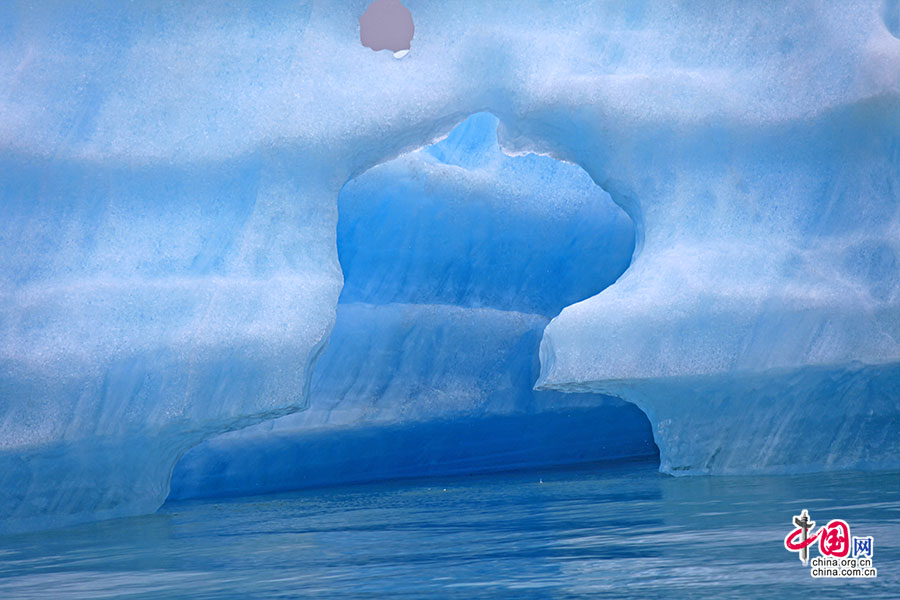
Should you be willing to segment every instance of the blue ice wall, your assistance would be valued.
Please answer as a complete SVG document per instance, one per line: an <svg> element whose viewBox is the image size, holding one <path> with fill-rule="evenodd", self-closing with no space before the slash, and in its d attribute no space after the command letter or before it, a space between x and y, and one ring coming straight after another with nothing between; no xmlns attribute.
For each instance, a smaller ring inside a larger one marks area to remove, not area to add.
<svg viewBox="0 0 900 600"><path fill-rule="evenodd" d="M898 154L900 131L900 43L895 2L879 0L746 2L524 1L518 3L406 0L417 27L410 54L401 61L361 46L357 24L365 1L144 3L115 1L51 3L12 0L0 4L0 261L0 531L150 511L164 499L171 464L202 439L304 407L304 385L333 324L341 280L335 240L338 193L349 178L445 136L464 116L487 110L501 118L500 143L507 152L539 152L579 165L629 214L636 230L635 261L614 285L563 310L543 335L540 388L611 393L640 404L651 419L665 469L686 473L750 472L896 465L894 366L900 361ZM776 422L786 406L827 415L808 441L817 451L797 458L792 437L802 420L767 428L750 425ZM855 423L872 397L883 419L865 426L871 450L861 458L843 445L853 439L840 423ZM733 452L724 464L728 444L758 452ZM722 424L733 434L726 445L718 437ZM546 314L536 293L532 314ZM479 302L484 291L458 293Z"/></svg>
<svg viewBox="0 0 900 600"><path fill-rule="evenodd" d="M594 295L614 282L629 265L634 247L633 223L579 167L538 155L506 156L497 145L497 118L482 112L463 121L444 141L376 168L347 184L339 198L338 251L345 279L340 302L439 304L511 310L554 317L567 305Z"/></svg>
<svg viewBox="0 0 900 600"><path fill-rule="evenodd" d="M339 198L338 251L345 278L334 330L313 377L308 410L217 438L192 450L177 464L172 483L172 498L248 493L381 478L519 468L530 465L604 460L656 454L647 417L632 405L601 395L533 391L539 371L538 348L546 324L560 309L613 283L629 265L634 246L633 223L579 167L538 155L508 156L497 146L497 117L482 112L465 120L442 142L376 167L346 184Z"/></svg>
<svg viewBox="0 0 900 600"><path fill-rule="evenodd" d="M176 465L169 500L237 495L248 495L378 480L546 467L656 455L648 419L634 404L611 401L605 405L552 410L528 414L462 416L446 419L385 424L356 425L343 428L273 431L265 436L247 436L231 439L220 437L209 440Z"/></svg>
<svg viewBox="0 0 900 600"><path fill-rule="evenodd" d="M221 164L172 167L105 165L13 155L0 162L0 288L0 356L0 531L46 526L155 510L168 494L168 476L179 455L207 436L303 408L313 361L323 347L335 315L333 305L340 288L340 273L324 230L334 226L335 213L294 195L298 180L273 157L254 156ZM280 205L289 196L291 207Z"/></svg>
<svg viewBox="0 0 900 600"><path fill-rule="evenodd" d="M670 184L657 183L655 202L641 204L642 247L630 269L616 284L594 297L566 308L547 328L542 345L541 389L602 392L633 400L653 419L664 470L678 474L760 472L795 470L896 468L900 463L897 442L900 420L896 365L900 359L900 212L897 201L900 104L889 98L877 98L787 126L777 124L719 139L712 131L653 139L658 152L680 156L672 173L699 167L698 180L678 174ZM697 399L703 397L704 415L718 415L715 419L677 418L700 410ZM744 169L738 181L725 172L736 164ZM634 304L637 296L652 300L652 306ZM732 203L732 191L749 201ZM814 436L804 435L815 421Z"/></svg>

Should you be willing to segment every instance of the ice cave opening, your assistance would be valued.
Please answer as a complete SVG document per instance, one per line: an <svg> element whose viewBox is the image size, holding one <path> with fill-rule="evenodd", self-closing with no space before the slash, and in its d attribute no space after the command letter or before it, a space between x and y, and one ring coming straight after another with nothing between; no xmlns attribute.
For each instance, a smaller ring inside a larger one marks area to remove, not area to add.
<svg viewBox="0 0 900 600"><path fill-rule="evenodd" d="M537 154L507 155L497 141L498 118L488 113L476 113L457 126L444 140L376 166L346 183L338 199L337 247L344 280L331 339L314 371L307 410L213 438L189 451L175 467L169 499L253 494L372 480L471 473L629 459L660 460L648 417L635 405L607 395L534 390L540 370L538 351L545 325L565 307L593 296L615 282L629 266L636 245L633 221L579 166Z"/></svg>

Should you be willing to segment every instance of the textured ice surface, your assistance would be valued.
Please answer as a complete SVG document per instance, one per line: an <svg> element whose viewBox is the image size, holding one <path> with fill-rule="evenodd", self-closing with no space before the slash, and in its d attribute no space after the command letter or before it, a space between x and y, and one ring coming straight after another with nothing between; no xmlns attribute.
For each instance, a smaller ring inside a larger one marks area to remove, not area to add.
<svg viewBox="0 0 900 600"><path fill-rule="evenodd" d="M440 143L376 167L346 185L339 196L338 251L345 278L334 331L313 375L309 410L217 438L192 450L179 462L172 481L172 498L290 489L319 484L416 475L431 475L655 454L647 418L632 405L600 395L533 391L539 370L538 347L548 319L573 301L593 295L616 280L629 264L634 245L632 222L579 167L537 155L507 157L496 144L497 117L482 113L469 118Z"/></svg>
<svg viewBox="0 0 900 600"><path fill-rule="evenodd" d="M77 164L18 156L4 162L0 179L0 283L0 399L0 528L22 528L154 510L166 496L169 473L178 456L206 436L302 408L313 359L322 348L333 319L341 278L333 253L334 209L315 202L314 188L280 165L280 160L252 158L193 169Z"/></svg>
<svg viewBox="0 0 900 600"><path fill-rule="evenodd" d="M541 386L562 390L610 391L643 406L651 417L665 464L715 472L720 420L699 428L693 420L712 384L733 403L759 406L752 419L775 422L788 404L835 415L865 407L871 390L891 390L900 356L898 156L900 69L897 2L880 0L681 3L620 1L487 3L406 1L416 23L415 51L401 62L360 45L357 24L366 2L178 3L157 7L108 0L89 3L4 2L0 8L0 428L1 530L19 527L31 516L42 525L150 509L164 497L168 465L201 438L301 406L311 361L331 327L341 279L335 252L336 197L343 183L367 169L444 135L465 116L486 109L499 116L505 149L545 152L580 165L634 218L637 258L622 279L599 295L565 310L544 334ZM771 452L732 454L730 471L754 471L790 463L796 470L832 464L819 457L792 459L794 429L744 427L749 413L721 412L741 443ZM893 463L897 455L885 441L896 435L897 395L885 393L879 407L888 417L870 423L868 466ZM830 456L848 456L836 419L806 434ZM783 395L757 392L790 377Z"/></svg>
<svg viewBox="0 0 900 600"><path fill-rule="evenodd" d="M541 389L603 392L632 400L651 415L665 470L681 472L761 472L825 468L868 468L898 465L897 435L900 430L900 395L896 394L900 341L900 205L897 200L899 106L891 95L862 102L798 122L718 133L707 127L671 138L660 132L645 160L654 163L658 152L669 156L669 180L644 180L624 192L608 186L614 198L654 198L641 203L637 224L640 249L628 271L615 285L590 299L567 308L547 328L542 345ZM701 406L716 419L694 419ZM737 452L745 443L757 451Z"/></svg>
<svg viewBox="0 0 900 600"><path fill-rule="evenodd" d="M653 455L656 451L647 417L633 405L597 394L565 394L531 390L538 372L537 349L546 320L533 315L490 309L471 309L434 305L399 305L341 304L329 347L317 365L312 384L309 410L215 438L192 449L177 465L173 474L171 498L206 497L228 494L250 494L328 484L388 478L482 471Z"/></svg>
<svg viewBox="0 0 900 600"><path fill-rule="evenodd" d="M340 302L435 304L493 308L555 317L564 306L594 295L614 282L630 263L634 246L634 224L578 166L535 155L509 157L497 146L497 118L482 112L466 120L442 142L378 166L346 185L339 198L338 251L345 280Z"/></svg>

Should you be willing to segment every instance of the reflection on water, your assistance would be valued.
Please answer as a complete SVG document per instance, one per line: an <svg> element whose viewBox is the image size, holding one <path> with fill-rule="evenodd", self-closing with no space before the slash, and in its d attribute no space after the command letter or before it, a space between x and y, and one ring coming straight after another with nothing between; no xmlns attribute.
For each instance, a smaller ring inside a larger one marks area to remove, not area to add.
<svg viewBox="0 0 900 600"><path fill-rule="evenodd" d="M818 598L865 597L900 598L900 473L834 473L784 477L674 478L656 473L653 463L620 464L484 476L402 481L214 502L186 502L166 505L158 514L53 532L0 538L0 598L174 597L178 598L363 597L402 596L548 598L615 597L767 598L806 595ZM874 536L877 580L812 580L795 555L784 550L782 540L802 507L818 522L841 517L850 523L852 535Z"/></svg>

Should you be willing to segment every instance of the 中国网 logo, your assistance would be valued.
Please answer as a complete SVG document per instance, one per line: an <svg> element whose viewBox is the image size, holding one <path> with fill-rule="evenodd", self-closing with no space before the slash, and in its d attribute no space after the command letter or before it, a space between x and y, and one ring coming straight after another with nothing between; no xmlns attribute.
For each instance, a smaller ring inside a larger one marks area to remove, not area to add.
<svg viewBox="0 0 900 600"><path fill-rule="evenodd" d="M849 524L841 519L833 519L815 531L816 522L811 520L807 510L803 509L800 514L793 517L794 528L787 535L784 540L784 545L787 550L798 553L798 557L804 566L810 566L811 577L848 578L873 578L878 575L872 561L874 542L872 537L851 537ZM818 547L820 555L810 561L810 549Z"/></svg>

